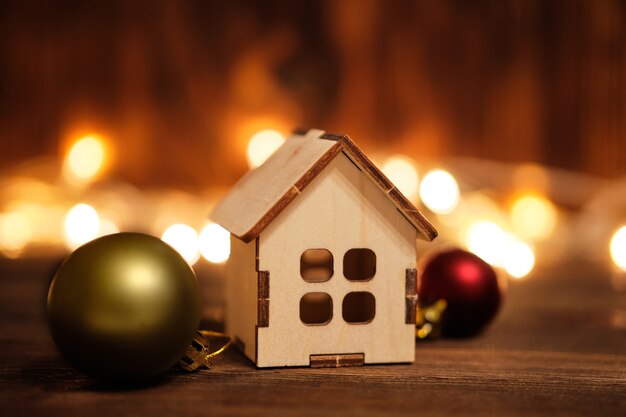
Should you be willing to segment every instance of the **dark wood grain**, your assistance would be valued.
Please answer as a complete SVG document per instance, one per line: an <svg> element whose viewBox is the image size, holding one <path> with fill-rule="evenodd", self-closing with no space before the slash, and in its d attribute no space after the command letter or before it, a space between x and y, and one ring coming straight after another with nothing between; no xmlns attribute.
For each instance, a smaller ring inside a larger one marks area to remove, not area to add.
<svg viewBox="0 0 626 417"><path fill-rule="evenodd" d="M258 370L234 348L216 359L214 368L189 374L174 370L159 380L141 387L123 387L101 383L79 373L59 358L47 332L44 307L48 281L57 262L46 260L0 261L0 408L2 416L62 416L237 415L306 416L344 415L348 416L431 415L519 416L523 415L616 416L626 414L626 295L612 291L607 272L586 264L568 264L553 270L546 269L525 281L510 283L502 311L494 324L481 336L469 339L428 341L416 343L416 363L409 365L365 366L354 368L321 369L301 368ZM222 283L216 267L201 266L198 270L202 288L206 315L221 308ZM206 322L204 327L219 328L219 323Z"/></svg>
<svg viewBox="0 0 626 417"><path fill-rule="evenodd" d="M332 368L345 367L364 366L364 353L356 353L354 354L323 355L310 355L310 366L313 368Z"/></svg>
<svg viewBox="0 0 626 417"><path fill-rule="evenodd" d="M258 292L257 315L257 327L269 327L269 282L270 275L269 271L258 271Z"/></svg>
<svg viewBox="0 0 626 417"><path fill-rule="evenodd" d="M416 324L416 318L417 296L416 292L417 290L417 271L415 268L406 269L405 278L405 324Z"/></svg>

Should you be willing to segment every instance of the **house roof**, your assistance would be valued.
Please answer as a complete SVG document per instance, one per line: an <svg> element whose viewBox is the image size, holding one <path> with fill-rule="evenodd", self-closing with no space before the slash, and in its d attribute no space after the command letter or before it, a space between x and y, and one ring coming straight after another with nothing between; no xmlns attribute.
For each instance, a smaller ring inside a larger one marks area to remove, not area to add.
<svg viewBox="0 0 626 417"><path fill-rule="evenodd" d="M248 172L215 207L210 215L211 219L245 242L255 239L306 187L341 151L377 185L413 227L427 240L433 240L437 235L437 231L429 222L414 206L367 157L347 135L328 134L320 130L295 132L278 150L259 167Z"/></svg>

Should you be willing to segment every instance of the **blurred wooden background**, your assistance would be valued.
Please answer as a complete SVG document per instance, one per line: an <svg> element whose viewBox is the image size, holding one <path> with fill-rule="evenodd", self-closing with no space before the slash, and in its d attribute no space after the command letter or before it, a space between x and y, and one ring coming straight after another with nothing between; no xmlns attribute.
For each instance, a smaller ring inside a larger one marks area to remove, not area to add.
<svg viewBox="0 0 626 417"><path fill-rule="evenodd" d="M139 185L171 185L187 187L230 184L245 170L245 143L255 128L272 127L287 130L299 125L349 133L369 152L403 152L419 160L464 155L508 161L532 161L614 178L626 172L626 2L615 0L579 1L506 0L490 1L287 1L75 1L12 1L0 2L0 172L34 156L59 155L65 142L80 130L97 130L108 136L116 155L115 173Z"/></svg>

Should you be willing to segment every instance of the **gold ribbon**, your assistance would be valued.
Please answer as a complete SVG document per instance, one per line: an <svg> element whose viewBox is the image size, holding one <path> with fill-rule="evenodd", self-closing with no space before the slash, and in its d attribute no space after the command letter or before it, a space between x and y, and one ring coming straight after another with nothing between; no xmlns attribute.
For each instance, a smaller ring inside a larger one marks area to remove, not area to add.
<svg viewBox="0 0 626 417"><path fill-rule="evenodd" d="M224 352L232 343L232 339L223 333L214 331L202 330L198 330L190 345L186 350L178 365L183 369L190 372L194 371L203 366L210 369L213 365L210 359L215 357ZM229 340L218 349L212 352L210 350L210 337L222 338L226 338Z"/></svg>
<svg viewBox="0 0 626 417"><path fill-rule="evenodd" d="M443 298L430 305L420 307L419 304L416 308L416 337L419 339L424 339L436 337L439 335L441 328L441 316L447 307L447 303Z"/></svg>

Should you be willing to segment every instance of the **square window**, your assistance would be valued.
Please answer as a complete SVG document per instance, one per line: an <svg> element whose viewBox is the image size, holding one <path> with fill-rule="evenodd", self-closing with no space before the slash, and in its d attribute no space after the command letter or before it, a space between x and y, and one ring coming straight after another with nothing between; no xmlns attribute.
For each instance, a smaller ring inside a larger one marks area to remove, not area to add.
<svg viewBox="0 0 626 417"><path fill-rule="evenodd" d="M331 321L333 313L333 304L332 299L329 294L322 292L311 292L305 294L300 301L300 318L303 323L307 325L323 325L327 324Z"/></svg>
<svg viewBox="0 0 626 417"><path fill-rule="evenodd" d="M345 321L351 324L366 324L372 321L375 316L376 304L375 297L370 292L350 292L344 297L342 305L342 316Z"/></svg>
<svg viewBox="0 0 626 417"><path fill-rule="evenodd" d="M300 260L300 272L301 276L306 282L315 283L326 282L333 276L334 270L332 253L326 249L308 249L302 253Z"/></svg>
<svg viewBox="0 0 626 417"><path fill-rule="evenodd" d="M366 281L372 279L376 272L376 255L371 249L363 248L355 248L347 251L343 259L343 272L346 279L353 281Z"/></svg>

